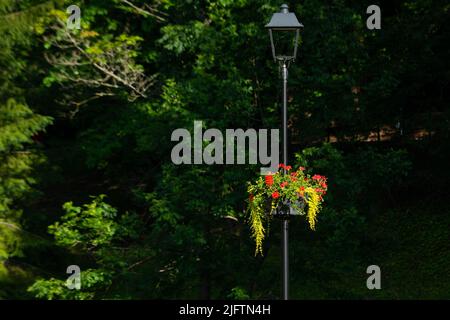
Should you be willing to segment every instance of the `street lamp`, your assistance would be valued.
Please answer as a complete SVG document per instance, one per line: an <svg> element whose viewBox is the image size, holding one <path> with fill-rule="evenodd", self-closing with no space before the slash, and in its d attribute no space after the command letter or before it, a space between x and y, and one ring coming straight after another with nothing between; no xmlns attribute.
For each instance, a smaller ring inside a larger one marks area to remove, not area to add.
<svg viewBox="0 0 450 320"><path fill-rule="evenodd" d="M299 37L299 30L304 27L298 20L295 14L289 11L288 5L283 4L278 13L274 13L269 23L265 26L269 32L273 57L274 61L279 63L282 71L283 89L283 162L286 166L288 161L287 152L287 88L288 68L290 63L294 61L297 55L297 49ZM282 258L283 262L282 273L282 296L284 300L288 300L289 294L289 266L288 243L288 218L293 212L288 204L285 214L279 215L283 218L282 225ZM286 174L286 168L283 173Z"/></svg>
<svg viewBox="0 0 450 320"><path fill-rule="evenodd" d="M300 29L304 27L298 20L295 13L289 12L288 5L284 4L280 7L280 12L274 13L269 23L265 27L268 29L270 38L273 57L275 62L277 61L282 62L287 62L294 61L296 57Z"/></svg>

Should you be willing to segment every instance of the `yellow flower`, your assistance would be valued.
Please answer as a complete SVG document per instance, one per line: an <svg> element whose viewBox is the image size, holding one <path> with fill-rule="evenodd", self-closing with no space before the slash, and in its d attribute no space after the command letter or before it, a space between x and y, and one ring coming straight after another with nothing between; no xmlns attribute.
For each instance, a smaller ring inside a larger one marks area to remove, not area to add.
<svg viewBox="0 0 450 320"><path fill-rule="evenodd" d="M308 221L312 230L315 230L315 226L317 219L317 213L319 212L320 208L320 197L313 187L308 187L304 190L307 194L306 200L308 204L308 210L307 215Z"/></svg>

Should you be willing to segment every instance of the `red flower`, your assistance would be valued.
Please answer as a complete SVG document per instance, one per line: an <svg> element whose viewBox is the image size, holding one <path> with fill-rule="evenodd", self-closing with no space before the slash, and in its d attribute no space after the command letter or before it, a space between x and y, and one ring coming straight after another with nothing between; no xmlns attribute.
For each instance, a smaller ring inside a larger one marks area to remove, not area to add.
<svg viewBox="0 0 450 320"><path fill-rule="evenodd" d="M292 172L291 175L293 177L295 177L299 174L296 172Z"/></svg>
<svg viewBox="0 0 450 320"><path fill-rule="evenodd" d="M272 198L275 199L279 198L280 194L276 191L272 193Z"/></svg>
<svg viewBox="0 0 450 320"><path fill-rule="evenodd" d="M265 181L266 185L270 186L273 185L273 176L271 175L266 175L265 177Z"/></svg>
<svg viewBox="0 0 450 320"><path fill-rule="evenodd" d="M326 189L327 187L327 185L324 181L323 183L322 181L321 186Z"/></svg>
<svg viewBox="0 0 450 320"><path fill-rule="evenodd" d="M324 176L318 175L317 174L313 176L312 179L315 180L322 182L324 182L328 179Z"/></svg>
<svg viewBox="0 0 450 320"><path fill-rule="evenodd" d="M304 191L305 189L304 185L303 187L302 185L300 188L300 191Z"/></svg>
<svg viewBox="0 0 450 320"><path fill-rule="evenodd" d="M286 165L282 163L278 165L278 168L282 168L288 171L292 169L292 167L290 166L286 166Z"/></svg>
<svg viewBox="0 0 450 320"><path fill-rule="evenodd" d="M304 171L306 169L304 167L300 167L299 169L300 171Z"/></svg>
<svg viewBox="0 0 450 320"><path fill-rule="evenodd" d="M282 182L280 185L281 188L283 188L287 186L288 184L288 182Z"/></svg>

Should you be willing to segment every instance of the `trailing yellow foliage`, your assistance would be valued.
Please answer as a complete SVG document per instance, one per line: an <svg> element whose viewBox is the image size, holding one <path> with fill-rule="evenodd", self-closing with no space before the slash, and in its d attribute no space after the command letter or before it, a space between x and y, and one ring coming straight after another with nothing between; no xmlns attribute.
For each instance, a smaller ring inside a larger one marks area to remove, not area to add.
<svg viewBox="0 0 450 320"><path fill-rule="evenodd" d="M265 234L265 229L263 225L262 218L264 216L264 212L260 207L253 205L253 209L251 210L250 211L250 219L251 225L250 225L252 236L255 240L256 246L255 253L255 257L259 252L262 256L262 244Z"/></svg>
<svg viewBox="0 0 450 320"><path fill-rule="evenodd" d="M308 210L307 215L308 221L312 230L315 230L315 226L317 219L317 213L319 212L320 208L320 198L317 192L311 187L306 187L305 192L308 196L307 195L306 200L308 204Z"/></svg>

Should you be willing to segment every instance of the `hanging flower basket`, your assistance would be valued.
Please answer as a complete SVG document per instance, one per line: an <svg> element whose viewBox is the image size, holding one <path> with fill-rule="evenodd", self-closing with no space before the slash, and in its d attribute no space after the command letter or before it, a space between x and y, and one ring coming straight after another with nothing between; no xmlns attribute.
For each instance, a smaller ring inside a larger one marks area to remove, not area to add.
<svg viewBox="0 0 450 320"><path fill-rule="evenodd" d="M312 230L314 230L317 219L317 214L320 212L323 201L323 197L327 191L327 178L318 174L311 176L305 173L305 168L301 167L296 171L292 171L290 166L279 164L279 171L273 174L258 178L256 182L248 185L249 201L249 223L251 228L252 236L256 243L255 255L259 253L262 254L262 243L264 239L266 230L264 224L274 217L286 219L291 216L304 215L307 219Z"/></svg>

